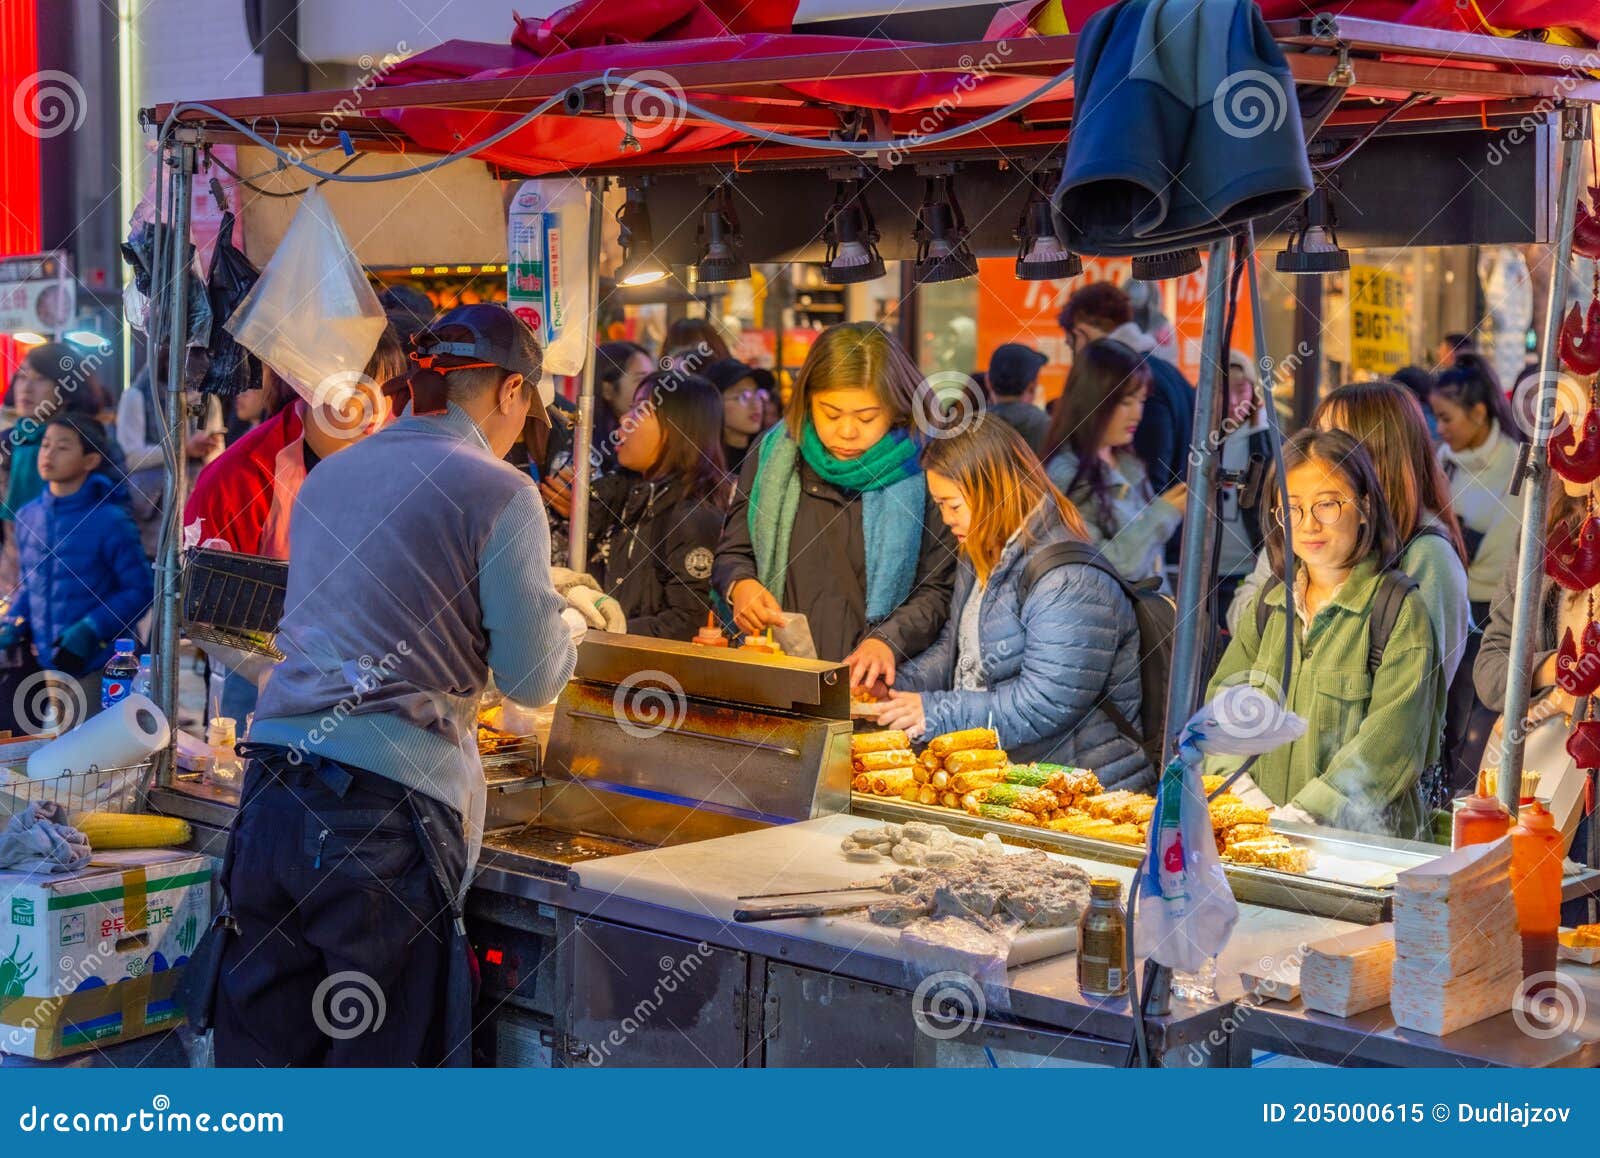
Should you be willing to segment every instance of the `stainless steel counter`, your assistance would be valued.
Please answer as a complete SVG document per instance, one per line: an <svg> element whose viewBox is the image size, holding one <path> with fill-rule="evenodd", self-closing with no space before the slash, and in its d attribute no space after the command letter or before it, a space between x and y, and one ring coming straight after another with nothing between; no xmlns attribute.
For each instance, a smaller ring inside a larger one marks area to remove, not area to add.
<svg viewBox="0 0 1600 1158"><path fill-rule="evenodd" d="M1303 1008L1299 1002L1256 1006L1241 1003L1233 1020L1229 1064L1248 1067L1255 1051L1265 1051L1332 1065L1411 1067L1592 1067L1600 1064L1600 968L1562 964L1558 969L1573 994L1582 993L1582 1005L1569 1027L1547 1026L1508 1011L1441 1038L1396 1027L1387 1005L1344 1020Z"/></svg>

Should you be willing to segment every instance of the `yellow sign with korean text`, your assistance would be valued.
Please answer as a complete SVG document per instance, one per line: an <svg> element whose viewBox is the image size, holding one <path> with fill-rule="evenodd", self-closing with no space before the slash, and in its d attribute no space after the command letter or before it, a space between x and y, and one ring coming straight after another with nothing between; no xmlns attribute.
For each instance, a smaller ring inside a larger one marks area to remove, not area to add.
<svg viewBox="0 0 1600 1158"><path fill-rule="evenodd" d="M1405 287L1403 277L1378 266L1353 264L1349 272L1350 361L1352 370L1387 377L1410 363L1410 328L1405 311Z"/></svg>

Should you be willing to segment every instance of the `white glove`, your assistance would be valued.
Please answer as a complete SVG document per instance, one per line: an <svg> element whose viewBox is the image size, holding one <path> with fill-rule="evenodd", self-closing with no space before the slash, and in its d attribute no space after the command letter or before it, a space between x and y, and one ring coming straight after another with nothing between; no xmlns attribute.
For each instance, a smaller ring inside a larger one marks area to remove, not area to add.
<svg viewBox="0 0 1600 1158"><path fill-rule="evenodd" d="M580 573L564 567L552 566L550 570L552 584L557 593L565 595L575 587L584 586L592 588L596 591L600 590L598 582L591 576L586 573Z"/></svg>
<svg viewBox="0 0 1600 1158"><path fill-rule="evenodd" d="M575 644L581 642L586 634L588 626L582 614L571 606L562 609L560 615L568 630L571 641Z"/></svg>
<svg viewBox="0 0 1600 1158"><path fill-rule="evenodd" d="M1271 812L1276 807L1271 800L1252 779L1249 774L1245 773L1236 779L1227 791L1240 799L1243 804Z"/></svg>
<svg viewBox="0 0 1600 1158"><path fill-rule="evenodd" d="M609 632L620 633L626 631L626 620L617 601L594 588L584 585L576 585L567 589L564 593L570 607L575 608L591 628Z"/></svg>
<svg viewBox="0 0 1600 1158"><path fill-rule="evenodd" d="M1292 804L1287 804L1272 810L1270 819L1310 825L1317 825L1321 822L1304 810Z"/></svg>

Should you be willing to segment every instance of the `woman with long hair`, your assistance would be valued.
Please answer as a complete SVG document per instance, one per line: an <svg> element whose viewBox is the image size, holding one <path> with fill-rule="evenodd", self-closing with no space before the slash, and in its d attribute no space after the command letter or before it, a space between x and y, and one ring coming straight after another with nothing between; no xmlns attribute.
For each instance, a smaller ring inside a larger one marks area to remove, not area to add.
<svg viewBox="0 0 1600 1158"><path fill-rule="evenodd" d="M1293 649L1291 684L1281 692L1282 705L1309 722L1302 738L1260 756L1251 773L1283 818L1410 838L1420 834L1424 814L1418 772L1438 758L1443 686L1435 635L1420 594L1394 566L1402 545L1373 462L1353 436L1337 430L1300 432L1286 444L1282 460L1289 500L1280 511L1277 486L1270 489L1266 551L1277 574L1284 561L1283 523L1287 520L1297 566L1292 590L1275 581L1248 595L1249 602L1211 684L1209 695L1238 682L1261 683L1276 692L1286 650ZM1393 615L1375 664L1372 645L1380 614ZM1214 758L1208 771L1229 772L1238 758ZM1293 600L1293 627L1286 628L1285 600Z"/></svg>
<svg viewBox="0 0 1600 1158"><path fill-rule="evenodd" d="M1263 411L1271 402L1263 392L1255 360L1241 350L1230 350L1226 409L1218 462L1224 473L1218 485L1218 607L1230 606L1236 588L1253 569L1264 544L1259 507L1246 507L1244 499L1252 459L1270 462L1272 457L1271 441Z"/></svg>
<svg viewBox="0 0 1600 1158"><path fill-rule="evenodd" d="M888 332L871 323L848 323L826 329L811 347L789 397L784 421L771 429L746 457L717 554L715 585L727 598L739 628L753 634L785 623L789 612L806 614L819 658L849 662L855 686L893 684L897 663L928 648L943 626L954 578L955 548L932 503L917 456L921 444L912 417L921 375Z"/></svg>
<svg viewBox="0 0 1600 1158"><path fill-rule="evenodd" d="M1495 713L1478 699L1472 672L1490 616L1490 604L1504 576L1514 568L1521 528L1522 501L1511 493L1524 438L1493 366L1480 355L1464 352L1451 367L1440 374L1430 394L1429 403L1442 444L1437 452L1461 526L1466 549L1470 630L1460 671L1451 684L1446 743L1453 761L1453 786L1458 789L1473 786Z"/></svg>
<svg viewBox="0 0 1600 1158"><path fill-rule="evenodd" d="M1399 567L1417 581L1420 594L1434 628L1446 686L1461 666L1469 631L1465 550L1451 502L1449 487L1430 443L1420 406L1407 388L1386 380L1347 384L1329 393L1312 416L1311 428L1321 431L1338 430L1354 436L1372 461L1400 542ZM1227 616L1234 631L1251 596L1274 572L1263 555L1251 576L1242 582Z"/></svg>
<svg viewBox="0 0 1600 1158"><path fill-rule="evenodd" d="M727 500L721 445L722 399L714 384L699 376L657 372L644 378L633 405L620 422L617 460L626 473L608 476L618 483L597 488L590 512L597 546L595 567L605 591L623 608L629 634L688 640L712 610L711 571Z"/></svg>
<svg viewBox="0 0 1600 1158"><path fill-rule="evenodd" d="M1140 744L1120 728L1111 711L1127 722L1142 718L1138 624L1130 600L1112 576L1089 564L1066 562L1047 570L1023 591L1028 563L1053 544L1087 542L1087 531L1076 509L1053 484L1021 435L1003 421L986 414L961 433L931 441L921 455L928 486L944 522L960 545L960 564L945 626L929 649L899 666L895 690L879 712L879 723L921 735L992 725L1014 760L1044 760L1094 769L1107 788L1144 788L1155 774Z"/></svg>
<svg viewBox="0 0 1600 1158"><path fill-rule="evenodd" d="M1150 373L1135 350L1114 339L1100 339L1087 343L1076 355L1062 395L1056 402L1041 456L1052 482L1082 513L1090 540L1130 582L1162 575L1167 542L1182 521L1187 489L1182 483L1157 496L1150 485L1148 468L1131 446L1151 388Z"/></svg>

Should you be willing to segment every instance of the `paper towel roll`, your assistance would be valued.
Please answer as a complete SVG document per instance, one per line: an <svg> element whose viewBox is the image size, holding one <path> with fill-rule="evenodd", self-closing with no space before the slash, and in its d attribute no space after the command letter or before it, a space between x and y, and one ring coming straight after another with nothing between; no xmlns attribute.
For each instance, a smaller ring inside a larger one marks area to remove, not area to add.
<svg viewBox="0 0 1600 1158"><path fill-rule="evenodd" d="M104 770L137 764L167 744L169 737L168 722L159 707L145 695L133 694L32 753L27 760L27 774L32 779L55 777L69 772L86 773L92 766Z"/></svg>

